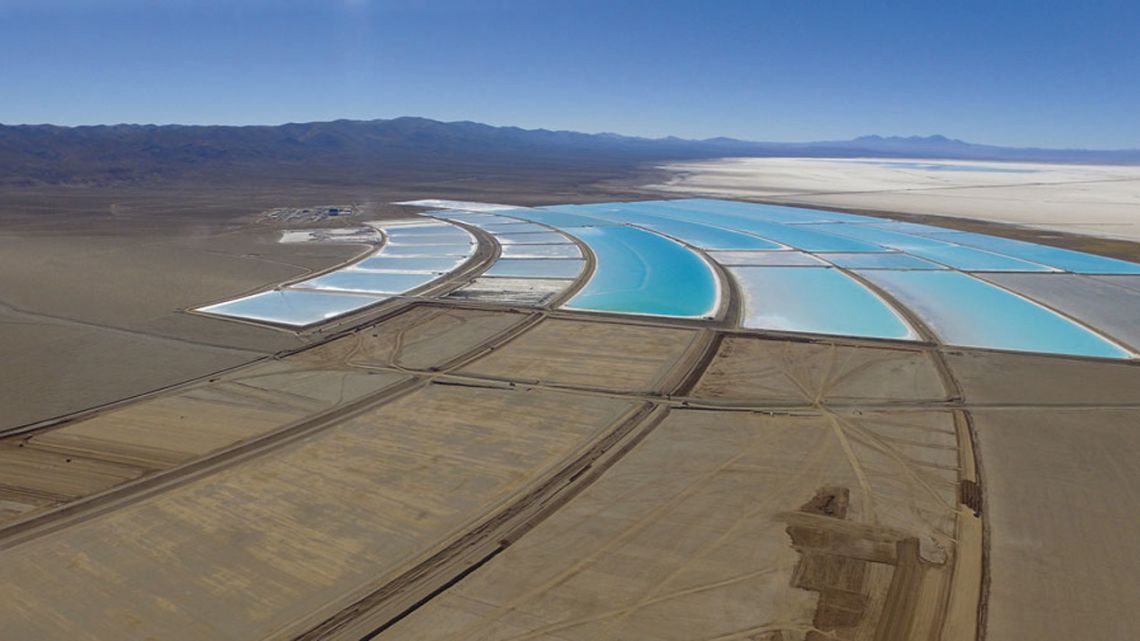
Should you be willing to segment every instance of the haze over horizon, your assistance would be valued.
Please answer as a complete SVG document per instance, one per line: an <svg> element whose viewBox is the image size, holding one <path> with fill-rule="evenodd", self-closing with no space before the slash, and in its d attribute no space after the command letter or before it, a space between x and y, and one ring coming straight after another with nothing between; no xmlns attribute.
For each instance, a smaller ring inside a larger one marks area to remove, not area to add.
<svg viewBox="0 0 1140 641"><path fill-rule="evenodd" d="M924 4L866 8L839 3L723 2L707 5L673 2L490 2L268 1L151 3L143 1L17 0L0 4L0 53L9 63L0 75L10 99L0 103L0 122L69 125L130 123L235 125L419 116L444 121L470 120L501 126L702 139L721 136L769 142L843 140L870 134L907 136L938 134L972 142L1006 146L1105 149L1139 148L1140 76L1140 5L1114 1L1040 9L1036 2Z"/></svg>

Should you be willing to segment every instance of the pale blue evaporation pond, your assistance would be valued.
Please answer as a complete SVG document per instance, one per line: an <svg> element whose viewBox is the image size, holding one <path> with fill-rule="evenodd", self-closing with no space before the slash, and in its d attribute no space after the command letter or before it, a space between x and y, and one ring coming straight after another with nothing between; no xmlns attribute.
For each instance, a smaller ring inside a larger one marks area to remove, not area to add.
<svg viewBox="0 0 1140 641"><path fill-rule="evenodd" d="M1021 297L965 274L951 271L901 271L867 270L858 273L886 291L919 316L944 342L961 346L1123 359L1133 357L1130 352L1058 314Z"/></svg>
<svg viewBox="0 0 1140 641"><path fill-rule="evenodd" d="M1017 272L1054 271L1047 266L971 247L965 247L938 239L891 231L880 226L853 224L823 224L806 226L838 235L876 243L964 271L1012 271Z"/></svg>
<svg viewBox="0 0 1140 641"><path fill-rule="evenodd" d="M329 290L349 292L374 293L396 295L423 286L438 277L432 273L398 273L343 269L294 284L291 288L304 289Z"/></svg>
<svg viewBox="0 0 1140 641"><path fill-rule="evenodd" d="M903 340L914 340L920 337L893 308L863 285L837 269L825 267L798 267L740 266L729 268L744 296L744 318L742 325L747 328Z"/></svg>
<svg viewBox="0 0 1140 641"><path fill-rule="evenodd" d="M383 301L387 297L330 293L291 289L267 291L199 309L201 312L300 328L322 322L357 311Z"/></svg>
<svg viewBox="0 0 1140 641"><path fill-rule="evenodd" d="M1069 287L1079 287L1081 278L1137 278L1140 265L1059 248L912 223L800 208L700 199L508 209L502 215L434 212L435 216L474 223L501 239L502 257L487 274L489 282L577 276L585 264L576 245L548 228L554 227L581 240L596 255L596 270L581 291L565 307L570 309L693 318L713 317L722 297L717 273L695 248L729 268L744 295L745 328L910 340L920 337L893 305L842 270L852 270L910 308L943 342L962 346L1114 358L1134 358L1130 350L1033 301L963 273L968 271L1013 273L1002 283L1014 289L1033 281L1040 291L1053 292L1051 282L1026 280L1073 272ZM455 269L476 250L471 236L451 224L393 226L386 230L390 242L375 257L283 290L276 290L204 308L208 312L302 328L385 300L381 294L399 294L423 285L441 273ZM1121 313L1115 314L1113 326L1119 334ZM1121 297L1134 293L1122 286Z"/></svg>
<svg viewBox="0 0 1140 641"><path fill-rule="evenodd" d="M1066 249L1011 239L910 223L886 223L874 226L878 228L905 224L907 233L927 236L945 241L998 253L1052 267L1064 271L1081 274L1140 274L1140 264Z"/></svg>
<svg viewBox="0 0 1140 641"><path fill-rule="evenodd" d="M624 226L580 227L567 230L587 244L596 256L596 267L588 283L564 307L568 309L692 318L709 317L715 314L720 298L719 283L710 265L697 254L678 243L651 232Z"/></svg>
<svg viewBox="0 0 1140 641"><path fill-rule="evenodd" d="M883 246L847 237L829 234L803 225L793 225L761 219L758 215L750 214L745 203L730 203L734 205L745 205L744 209L736 206L726 207L715 207L716 201L681 201L650 201L634 203L622 203L623 207L629 207L666 218L730 229L754 235L773 242L809 252L877 252L886 251ZM811 215L803 214L805 220L816 220ZM795 210L799 212L810 212L810 210ZM856 217L861 220L866 217Z"/></svg>
<svg viewBox="0 0 1140 641"><path fill-rule="evenodd" d="M774 250L787 249L782 245L753 235L715 226L668 218L640 211L634 207L618 206L609 207L595 206L583 206L577 208L577 212L566 212L570 207L556 207L544 208L542 212L572 213L585 215L588 211L588 217L599 220L598 225L613 224L627 224L639 226L672 237L695 247L711 250Z"/></svg>
<svg viewBox="0 0 1140 641"><path fill-rule="evenodd" d="M1059 268L1029 259L1046 255L1098 264L1098 257L1062 250L1059 254L1017 244L1000 247L1021 252L1017 257L932 234L914 234L927 226L892 223L883 219L791 208L693 199L689 200L566 206L511 212L518 217L557 226L565 224L592 248L596 236L622 223L647 227L697 247L716 244L696 232L739 230L816 254L843 268L886 274L917 272L954 274L955 282L945 297L946 322L934 327L948 344L1129 359L1130 352L1052 311L951 269L969 271L1054 273ZM812 259L780 261L781 251L712 251L709 256L727 265L752 261L769 267L730 267L745 295L745 327L905 340L919 338L904 317L876 294L838 270L805 267ZM651 307L610 296L604 306L611 311L656 314ZM1138 266L1108 259L1116 273L1126 273ZM987 305L999 305L999 312L991 319ZM669 228L660 221L669 220L686 223ZM597 278L606 276L607 268L599 264ZM970 294L980 297L977 303L970 302ZM973 334L961 330L973 326Z"/></svg>

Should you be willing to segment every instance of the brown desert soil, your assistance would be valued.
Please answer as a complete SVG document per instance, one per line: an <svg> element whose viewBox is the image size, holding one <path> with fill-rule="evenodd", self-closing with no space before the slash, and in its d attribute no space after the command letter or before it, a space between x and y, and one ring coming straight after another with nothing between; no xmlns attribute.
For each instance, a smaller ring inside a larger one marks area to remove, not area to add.
<svg viewBox="0 0 1140 641"><path fill-rule="evenodd" d="M840 339L766 336L712 324L588 315L446 298L403 299L319 331L291 332L186 313L185 309L332 267L361 252L363 246L278 245L280 225L257 220L257 211L279 206L355 202L375 217L407 215L381 202L441 196L521 204L636 199L636 189L618 179L546 182L530 184L422 185L393 189L328 186L194 189L172 186L64 193L7 192L0 235L0 353L6 368L0 393L0 625L13 639L583 639L636 639L804 641L1124 638L1140 625L1135 499L1140 366L1130 363Z"/></svg>

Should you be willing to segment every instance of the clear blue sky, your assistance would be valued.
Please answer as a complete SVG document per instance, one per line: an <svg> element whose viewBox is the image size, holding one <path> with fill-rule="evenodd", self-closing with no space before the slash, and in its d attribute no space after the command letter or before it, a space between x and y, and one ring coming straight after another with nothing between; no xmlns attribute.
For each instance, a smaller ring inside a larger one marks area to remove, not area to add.
<svg viewBox="0 0 1140 641"><path fill-rule="evenodd" d="M902 135L939 133L978 142L1034 146L1140 147L1140 1L950 0L882 3L816 0L567 1L525 0L226 0L0 0L0 122L74 124L118 123L265 124L346 118L365 119L412 115L504 125L690 137L730 136L760 140L822 140L869 134Z"/></svg>

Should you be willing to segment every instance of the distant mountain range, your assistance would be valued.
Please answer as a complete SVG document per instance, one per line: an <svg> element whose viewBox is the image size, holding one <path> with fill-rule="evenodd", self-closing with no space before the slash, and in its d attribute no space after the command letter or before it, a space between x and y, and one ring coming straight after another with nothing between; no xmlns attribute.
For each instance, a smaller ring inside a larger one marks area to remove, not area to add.
<svg viewBox="0 0 1140 641"><path fill-rule="evenodd" d="M736 156L871 157L1107 164L1140 164L1140 150L1100 150L1013 148L975 144L940 136L916 137L863 136L852 140L797 143L754 142L727 138L692 140L673 137L654 139L616 135L499 127L471 122L441 122L422 118L406 117L386 120L317 122L274 126L234 126L126 125L63 127L48 125L0 125L0 184L95 184L198 177L230 180L259 174L311 179L365 178L375 174L466 166L549 168L567 167L590 163L605 167L628 166L632 163Z"/></svg>

